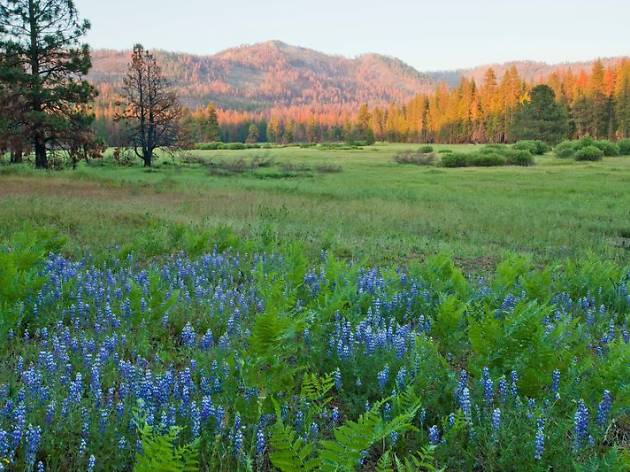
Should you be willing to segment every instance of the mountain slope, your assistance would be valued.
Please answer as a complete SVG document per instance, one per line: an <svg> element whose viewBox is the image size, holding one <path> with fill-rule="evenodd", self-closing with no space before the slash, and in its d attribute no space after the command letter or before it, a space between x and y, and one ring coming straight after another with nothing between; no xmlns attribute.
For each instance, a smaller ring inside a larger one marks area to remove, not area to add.
<svg viewBox="0 0 630 472"><path fill-rule="evenodd" d="M211 101L225 108L259 110L275 106L291 106L371 103L380 104L404 100L419 92L427 92L435 88L436 82L428 76L420 73L400 60L375 54L366 54L353 59L325 54L310 49L287 45L278 40L229 49L211 56L202 56L156 51L155 54L165 73L177 88L184 104L194 107L203 106ZM106 95L120 82L130 56L128 51L97 50L93 52L93 68L88 76Z"/></svg>
<svg viewBox="0 0 630 472"><path fill-rule="evenodd" d="M554 72L570 68L575 73L591 68L592 62L569 63L552 65L533 61L521 61L488 65L453 71L420 72L396 58L375 54L366 54L353 58L325 54L311 49L289 45L278 40L228 49L213 55L204 56L160 51L154 52L165 74L175 86L184 105L194 108L203 107L212 102L224 109L258 111L287 107L329 109L356 109L360 103L382 105L394 102L401 103L419 93L430 93L441 81L452 87L463 77L472 78L480 84L488 67L493 67L499 79L508 68L515 66L522 79L530 82L543 80ZM95 50L92 54L93 66L88 78L99 88L101 104L111 103L125 73L130 51ZM603 59L604 65L619 61L620 58Z"/></svg>

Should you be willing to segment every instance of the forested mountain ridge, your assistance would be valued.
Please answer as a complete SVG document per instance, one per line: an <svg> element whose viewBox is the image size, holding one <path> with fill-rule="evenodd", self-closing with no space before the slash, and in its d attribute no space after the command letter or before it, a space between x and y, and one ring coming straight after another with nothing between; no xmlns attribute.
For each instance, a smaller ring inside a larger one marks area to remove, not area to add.
<svg viewBox="0 0 630 472"><path fill-rule="evenodd" d="M207 56L161 51L154 52L166 76L173 82L184 105L193 108L204 107L211 102L224 109L262 111L277 107L341 107L366 103L372 106L406 101L415 95L432 92L441 81L454 88L464 76L480 83L487 68L491 66L499 77L514 65L522 79L530 82L543 81L553 73L570 69L575 73L589 70L593 62L553 64L531 61L519 61L451 71L420 72L397 58L370 53L353 58L327 54L310 49L286 44L280 41L270 41L232 48ZM92 54L93 67L88 76L101 92L100 104L106 103L118 88L129 61L129 51L95 50ZM605 66L620 59L610 58L602 61Z"/></svg>
<svg viewBox="0 0 630 472"><path fill-rule="evenodd" d="M405 100L420 92L427 92L433 89L437 82L397 59L376 54L365 54L355 58L329 55L305 48L288 45L279 41L271 41L248 46L243 46L226 50L212 56L205 56L159 51L155 54L165 74L175 85L184 104L192 108L202 107L211 101L221 108L241 110L264 110L273 106L340 105L363 103L382 104ZM88 78L99 87L103 99L112 94L121 80L129 60L129 51L95 50L93 54L93 67Z"/></svg>

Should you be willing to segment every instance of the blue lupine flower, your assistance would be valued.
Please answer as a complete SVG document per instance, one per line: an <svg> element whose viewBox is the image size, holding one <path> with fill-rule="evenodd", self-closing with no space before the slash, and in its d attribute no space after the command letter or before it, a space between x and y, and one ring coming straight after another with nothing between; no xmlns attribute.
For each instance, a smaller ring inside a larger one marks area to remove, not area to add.
<svg viewBox="0 0 630 472"><path fill-rule="evenodd" d="M552 385L551 387L554 397L558 397L559 384L560 380L560 371L557 369L553 371L552 376Z"/></svg>
<svg viewBox="0 0 630 472"><path fill-rule="evenodd" d="M336 425L339 421L340 417L338 407L334 406L336 407L333 407L331 415L332 422Z"/></svg>
<svg viewBox="0 0 630 472"><path fill-rule="evenodd" d="M380 390L383 391L388 380L389 374L389 366L386 364L382 370L378 372L377 377L378 382Z"/></svg>
<svg viewBox="0 0 630 472"><path fill-rule="evenodd" d="M433 425L428 429L429 443L432 445L438 445L440 442L440 434L439 429L437 425Z"/></svg>
<svg viewBox="0 0 630 472"><path fill-rule="evenodd" d="M598 406L597 419L597 425L601 427L605 426L612 406L612 397L609 390L604 390L603 397L601 401Z"/></svg>
<svg viewBox="0 0 630 472"><path fill-rule="evenodd" d="M588 409L582 399L578 400L578 404L574 418L574 448L577 450L582 449L581 448L588 437L589 415Z"/></svg>
<svg viewBox="0 0 630 472"><path fill-rule="evenodd" d="M536 432L534 444L534 456L536 460L541 460L542 456L544 452L544 448L545 436L543 427L538 427Z"/></svg>
<svg viewBox="0 0 630 472"><path fill-rule="evenodd" d="M466 386L462 392L460 400L460 406L467 422L467 423L472 424L472 414L471 407L470 394L469 390Z"/></svg>
<svg viewBox="0 0 630 472"><path fill-rule="evenodd" d="M497 437L500 426L501 420L501 410L497 408L493 410L492 417L492 431L493 437Z"/></svg>
<svg viewBox="0 0 630 472"><path fill-rule="evenodd" d="M264 454L265 448L266 448L266 444L264 432L262 428L258 428L256 434L256 451L259 456Z"/></svg>
<svg viewBox="0 0 630 472"><path fill-rule="evenodd" d="M93 472L96 464L96 459L94 455L90 455L88 462L87 471L89 472Z"/></svg>
<svg viewBox="0 0 630 472"><path fill-rule="evenodd" d="M41 437L41 427L37 426L33 427L30 423L27 429L25 438L26 442L26 462L29 466L33 466L35 462L36 453L39 446L40 441Z"/></svg>
<svg viewBox="0 0 630 472"><path fill-rule="evenodd" d="M189 347L193 347L196 341L196 335L195 331L189 321L184 327L181 334L181 341L184 346Z"/></svg>

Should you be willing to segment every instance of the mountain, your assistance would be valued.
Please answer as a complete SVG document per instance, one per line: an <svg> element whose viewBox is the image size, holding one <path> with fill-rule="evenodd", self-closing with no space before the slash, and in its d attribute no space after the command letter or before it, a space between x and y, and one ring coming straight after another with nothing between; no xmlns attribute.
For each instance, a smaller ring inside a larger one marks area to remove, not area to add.
<svg viewBox="0 0 630 472"><path fill-rule="evenodd" d="M541 62L519 61L451 71L420 72L398 59L377 54L366 54L353 58L325 54L311 49L289 45L280 41L270 41L228 49L213 55L206 56L160 51L154 53L165 74L176 88L184 105L192 108L203 107L212 102L222 108L241 111L264 111L273 108L293 107L297 109L312 108L333 110L356 109L359 104L382 105L394 102L401 103L419 93L430 93L442 82L452 87L457 85L462 77L473 78L480 84L488 67L493 67L498 78L510 67L515 66L524 80L532 82L543 80L553 72L570 69L575 73L590 69L592 62L565 63L552 65ZM93 67L88 77L100 91L99 103L106 105L113 102L129 60L130 51L97 50L92 53ZM603 59L604 65L619 62L620 58Z"/></svg>
<svg viewBox="0 0 630 472"><path fill-rule="evenodd" d="M239 110L263 110L275 106L341 105L362 103L383 104L405 100L420 92L430 92L437 84L432 78L397 59L376 54L367 54L352 58L329 55L310 49L288 45L278 40L224 50L214 55L202 56L161 51L155 51L155 55L165 74L177 89L184 104L191 107L205 106L209 102L213 102L221 107ZM120 84L129 60L130 51L95 50L92 54L93 67L88 76L106 98Z"/></svg>

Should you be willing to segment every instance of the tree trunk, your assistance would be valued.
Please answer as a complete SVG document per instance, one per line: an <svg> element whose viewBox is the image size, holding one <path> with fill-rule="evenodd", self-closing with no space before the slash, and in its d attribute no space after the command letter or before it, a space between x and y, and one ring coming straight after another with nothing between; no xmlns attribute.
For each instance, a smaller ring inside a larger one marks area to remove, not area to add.
<svg viewBox="0 0 630 472"><path fill-rule="evenodd" d="M150 151L144 151L143 154L144 167L151 167L152 165L152 152Z"/></svg>
<svg viewBox="0 0 630 472"><path fill-rule="evenodd" d="M10 162L13 163L22 163L23 161L23 157L22 150L20 149L12 149L11 151Z"/></svg>
<svg viewBox="0 0 630 472"><path fill-rule="evenodd" d="M46 146L44 140L37 136L34 141L35 157L35 162L36 168L44 169L48 168L47 154L46 150Z"/></svg>

